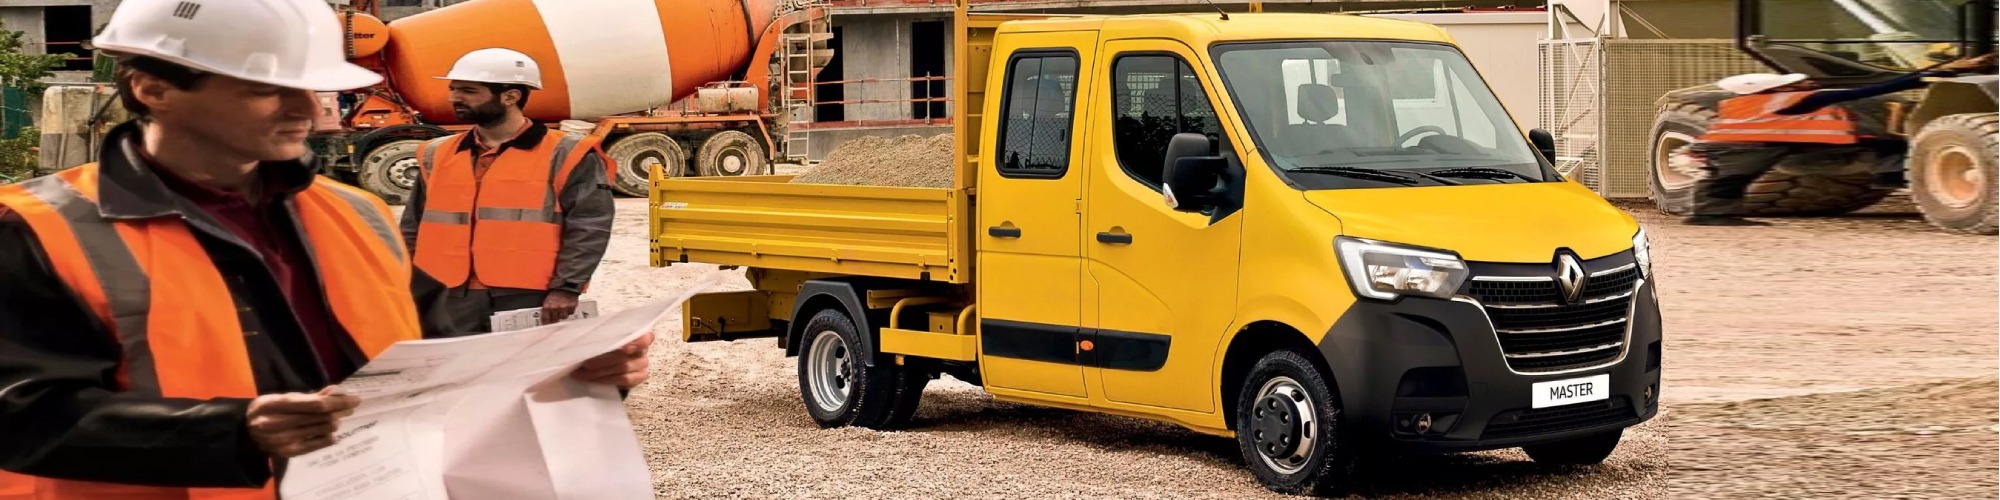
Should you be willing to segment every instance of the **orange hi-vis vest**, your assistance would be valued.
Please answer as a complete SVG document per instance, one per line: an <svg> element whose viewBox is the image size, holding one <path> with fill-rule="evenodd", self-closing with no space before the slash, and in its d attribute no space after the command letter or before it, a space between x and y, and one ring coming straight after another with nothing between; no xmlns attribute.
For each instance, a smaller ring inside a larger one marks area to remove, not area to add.
<svg viewBox="0 0 2000 500"><path fill-rule="evenodd" d="M112 332L50 332L76 335L111 334L124 347L116 373L117 391L167 398L255 398L259 393L236 300L205 249L182 218L110 219L98 210L99 171L94 163L0 188L0 203L19 214L32 228L58 276ZM363 353L372 358L398 341L420 339L422 334L409 285L412 274L399 233L393 233L389 209L377 198L321 177L293 198L301 232L313 258L332 315ZM273 481L260 488L172 488L42 478L0 471L0 500L241 500L277 498Z"/></svg>
<svg viewBox="0 0 2000 500"><path fill-rule="evenodd" d="M426 142L417 151L426 189L417 238L415 261L417 266L448 287L463 286L475 271L480 283L490 287L549 290L560 250L563 214L557 200L573 170L590 151L577 148L584 135L563 131L558 141L546 136L534 149L504 151L479 179L475 179L475 157L459 152L461 141L476 140L467 132Z"/></svg>
<svg viewBox="0 0 2000 500"><path fill-rule="evenodd" d="M1712 142L1765 142L1788 143L1853 144L1858 142L1855 119L1849 110L1836 106L1828 106L1813 112L1795 115L1781 115L1774 112L1791 105L1810 95L1811 91L1789 92L1745 95L1724 100L1719 105L1719 115L1709 126L1701 140Z"/></svg>

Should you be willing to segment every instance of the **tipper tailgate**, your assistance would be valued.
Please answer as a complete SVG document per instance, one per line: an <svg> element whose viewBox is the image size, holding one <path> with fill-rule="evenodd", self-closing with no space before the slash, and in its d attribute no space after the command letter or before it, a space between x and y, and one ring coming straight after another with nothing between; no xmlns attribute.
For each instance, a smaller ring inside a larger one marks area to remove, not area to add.
<svg viewBox="0 0 2000 500"><path fill-rule="evenodd" d="M962 245L963 218L955 217L963 202L952 189L804 184L789 183L791 175L663 179L654 183L650 213L651 259L655 268L685 262L856 275L963 282L962 262L957 251Z"/></svg>

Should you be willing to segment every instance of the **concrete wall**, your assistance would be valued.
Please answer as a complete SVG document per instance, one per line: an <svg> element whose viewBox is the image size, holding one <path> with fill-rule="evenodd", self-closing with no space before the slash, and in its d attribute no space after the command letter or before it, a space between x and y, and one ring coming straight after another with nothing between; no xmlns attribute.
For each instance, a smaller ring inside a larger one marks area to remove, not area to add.
<svg viewBox="0 0 2000 500"><path fill-rule="evenodd" d="M1481 76L1494 91L1517 124L1524 130L1538 127L1538 83L1536 42L1546 33L1546 16L1542 13L1463 13L1459 14L1411 14L1374 16L1429 23L1439 26L1455 39Z"/></svg>
<svg viewBox="0 0 2000 500"><path fill-rule="evenodd" d="M43 12L45 7L58 6L91 6L91 27L93 32L108 22L110 15L120 1L116 0L0 0L0 22L4 22L4 29L23 33L23 53L40 54L46 53L44 43L48 42ZM54 76L43 80L52 83L74 83L87 81L91 74L89 71L56 71Z"/></svg>
<svg viewBox="0 0 2000 500"><path fill-rule="evenodd" d="M835 16L835 24L842 29L843 80L858 80L874 78L906 78L909 73L910 18L903 16L859 16L844 18ZM857 83L843 85L846 100L886 100L909 99L910 91L908 84L903 82ZM909 102L889 102L866 104L850 104L845 107L846 119L850 121L889 120L907 119L910 115Z"/></svg>

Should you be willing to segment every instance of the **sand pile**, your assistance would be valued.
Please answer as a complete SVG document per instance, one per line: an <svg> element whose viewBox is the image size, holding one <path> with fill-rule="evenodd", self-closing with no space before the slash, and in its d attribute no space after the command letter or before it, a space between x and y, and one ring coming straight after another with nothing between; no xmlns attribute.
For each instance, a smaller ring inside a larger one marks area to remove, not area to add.
<svg viewBox="0 0 2000 500"><path fill-rule="evenodd" d="M948 132L929 137L906 135L899 137L866 136L844 142L821 163L793 179L793 183L915 187L949 188L953 181L953 134Z"/></svg>

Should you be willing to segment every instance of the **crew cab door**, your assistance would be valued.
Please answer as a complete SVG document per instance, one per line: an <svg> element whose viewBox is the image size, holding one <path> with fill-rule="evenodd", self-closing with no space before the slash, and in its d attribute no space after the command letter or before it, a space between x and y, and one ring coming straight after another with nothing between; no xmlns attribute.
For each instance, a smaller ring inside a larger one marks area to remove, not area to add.
<svg viewBox="0 0 2000 500"><path fill-rule="evenodd" d="M1087 108L1099 115L1089 133L1091 147L1083 164L1090 170L1085 203L1085 269L1095 284L1092 300L1098 327L1087 333L1092 349L1083 357L1100 380L1105 397L1113 402L1205 412L1214 412L1214 365L1221 338L1234 319L1243 215L1239 212L1212 223L1208 214L1177 212L1166 204L1161 190L1167 142L1178 132L1198 133L1226 143L1212 98L1218 89L1193 69L1194 53L1177 41L1151 39L1106 42L1095 98Z"/></svg>
<svg viewBox="0 0 2000 500"><path fill-rule="evenodd" d="M1090 61L1082 56L1095 42L1094 32L1035 33L1032 47L1016 48L1004 43L996 46L997 74L987 85L988 92L999 92L998 105L987 107L989 123L981 139L987 152L979 169L977 279L981 340L980 365L982 382L990 389L1026 391L1028 397L1055 395L1081 399L1086 396L1083 371L1077 357L1083 305L1079 201L1083 185L1080 150L1082 142L1071 139L1086 123L1076 104L1084 90L1077 85L1078 75L1088 74Z"/></svg>

